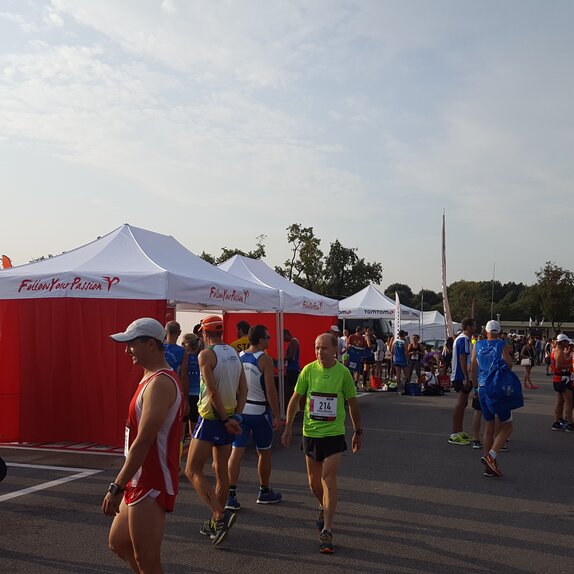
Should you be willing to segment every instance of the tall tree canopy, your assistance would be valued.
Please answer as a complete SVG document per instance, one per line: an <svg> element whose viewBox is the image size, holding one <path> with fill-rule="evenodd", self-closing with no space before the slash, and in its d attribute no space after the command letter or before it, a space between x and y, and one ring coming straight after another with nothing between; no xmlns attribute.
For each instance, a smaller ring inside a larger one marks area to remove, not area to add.
<svg viewBox="0 0 574 574"><path fill-rule="evenodd" d="M394 283L385 288L384 294L394 300L395 298L395 293L397 293L399 297L401 305L405 305L409 307L413 307L414 295L411 289L408 285L400 283Z"/></svg>
<svg viewBox="0 0 574 574"><path fill-rule="evenodd" d="M275 271L297 284L314 292L338 299L346 297L362 289L370 283L379 283L382 279L382 264L377 262L368 262L358 256L356 247L344 247L337 238L331 245L326 257L321 249L321 239L316 236L313 227L305 227L299 223L294 223L287 228L287 241L293 254L285 261L283 267L279 266L275 267ZM265 257L265 235L259 235L257 239L256 248L247 252L240 249L224 247L218 257L205 252L201 253L202 258L215 265L220 263L237 254L256 259Z"/></svg>
<svg viewBox="0 0 574 574"><path fill-rule="evenodd" d="M572 317L574 296L574 274L570 271L563 268L548 260L543 268L536 272L538 280L536 286L536 291L540 304L541 311L547 319L551 321L552 326L557 334L560 330L561 324Z"/></svg>
<svg viewBox="0 0 574 574"><path fill-rule="evenodd" d="M339 299L346 297L362 289L370 283L379 283L382 279L382 265L377 262L370 263L359 257L356 248L343 246L337 238L331 245L326 257L320 249L320 240L314 234L313 227L304 227L300 224L293 224L287 228L287 241L291 245L292 257L286 261L283 268L276 266L276 271L298 284L317 293Z"/></svg>

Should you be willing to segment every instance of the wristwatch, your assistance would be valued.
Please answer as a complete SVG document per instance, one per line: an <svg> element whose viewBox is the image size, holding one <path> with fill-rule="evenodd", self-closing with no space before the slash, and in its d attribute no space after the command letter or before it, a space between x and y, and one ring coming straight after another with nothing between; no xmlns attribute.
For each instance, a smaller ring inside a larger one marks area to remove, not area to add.
<svg viewBox="0 0 574 574"><path fill-rule="evenodd" d="M113 482L109 485L108 491L112 496L116 496L124 492L124 488L121 487L117 484Z"/></svg>
<svg viewBox="0 0 574 574"><path fill-rule="evenodd" d="M363 433L363 429L356 429L355 431L354 429L354 434L357 435L362 435Z"/></svg>

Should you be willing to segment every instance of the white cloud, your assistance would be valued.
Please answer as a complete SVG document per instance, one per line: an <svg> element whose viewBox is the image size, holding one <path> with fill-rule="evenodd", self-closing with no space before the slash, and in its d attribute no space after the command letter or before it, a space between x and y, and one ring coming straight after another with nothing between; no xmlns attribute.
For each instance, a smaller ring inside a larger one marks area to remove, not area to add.
<svg viewBox="0 0 574 574"><path fill-rule="evenodd" d="M324 248L337 237L369 260L382 260L390 281L418 281L418 274L435 275L434 243L443 207L447 208L451 237L472 233L481 238L555 216L554 197L560 206L558 226L566 229L574 214L570 199L573 81L566 73L573 42L567 24L572 9L560 1L554 11L529 3L487 3L480 7L449 0L440 3L377 1L237 1L53 0L49 3L13 5L0 16L11 31L10 48L0 55L0 133L23 150L27 148L98 174L143 190L150 202L167 197L172 205L217 210L229 219L232 231L222 245L258 235L238 228L226 211L241 220L266 221L271 242L284 249L284 227L298 220L324 233ZM453 278L466 273L466 252L455 244L451 250ZM514 254L521 246L521 237L505 239ZM548 250L542 242L534 258L545 259ZM421 247L431 254L412 264ZM494 240L486 246L487 258L496 247ZM515 256L507 269L518 269ZM482 274L481 260L472 265Z"/></svg>

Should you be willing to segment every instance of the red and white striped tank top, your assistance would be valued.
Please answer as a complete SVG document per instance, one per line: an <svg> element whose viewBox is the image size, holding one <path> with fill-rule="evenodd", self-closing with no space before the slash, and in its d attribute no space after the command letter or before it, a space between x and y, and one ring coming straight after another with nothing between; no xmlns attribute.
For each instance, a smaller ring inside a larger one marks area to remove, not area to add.
<svg viewBox="0 0 574 574"><path fill-rule="evenodd" d="M142 415L144 392L150 382L159 375L164 375L171 378L178 391L177 397L148 452L145 460L132 479L129 484L133 487L158 490L171 495L177 494L179 479L179 453L182 425L183 406L181 385L175 372L170 369L161 369L142 379L130 403L126 428L126 454L137 436L138 432L138 425Z"/></svg>

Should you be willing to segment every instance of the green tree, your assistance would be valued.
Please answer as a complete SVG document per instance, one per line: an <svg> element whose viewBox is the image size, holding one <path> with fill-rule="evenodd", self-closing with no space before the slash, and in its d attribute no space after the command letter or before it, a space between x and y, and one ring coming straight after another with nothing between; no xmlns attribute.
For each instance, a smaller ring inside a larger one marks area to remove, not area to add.
<svg viewBox="0 0 574 574"><path fill-rule="evenodd" d="M422 289L417 294L413 296L412 303L413 308L417 309L421 309L421 299L422 297L423 311L438 310L442 313L442 293L436 292L426 289ZM434 308L438 306L437 310Z"/></svg>
<svg viewBox="0 0 574 574"><path fill-rule="evenodd" d="M256 248L248 252L242 250L237 248L231 248L223 247L219 256L217 257L203 251L200 257L205 260L214 265L217 265L227 260L235 255L240 255L255 259L260 259L266 255L264 242L267 236L263 234L257 236Z"/></svg>
<svg viewBox="0 0 574 574"><path fill-rule="evenodd" d="M356 248L346 248L336 239L330 246L330 250L324 262L325 276L325 294L330 297L340 299L348 296L364 288L370 283L379 283L382 279L382 265L378 263L369 263L358 257Z"/></svg>
<svg viewBox="0 0 574 574"><path fill-rule="evenodd" d="M200 256L201 258L210 263L213 265L217 265L216 260L216 258L212 255L203 251Z"/></svg>
<svg viewBox="0 0 574 574"><path fill-rule="evenodd" d="M325 289L325 282L323 274L323 253L320 248L320 244L321 240L314 235L313 227L304 227L299 223L290 225L287 229L287 240L291 247L292 254L291 258L285 261L284 268L276 267L276 271L297 284L317 293L323 293Z"/></svg>
<svg viewBox="0 0 574 574"><path fill-rule="evenodd" d="M461 321L463 318L471 316L474 302L474 317L479 326L485 324L490 318L490 300L491 296L488 290L490 282L482 282L461 280L455 282L448 286L447 292L451 314L454 320Z"/></svg>
<svg viewBox="0 0 574 574"><path fill-rule="evenodd" d="M395 299L395 292L398 293L401 305L405 305L411 307L413 306L413 302L415 299L414 295L411 289L408 285L400 283L394 283L385 288L384 294L388 297Z"/></svg>
<svg viewBox="0 0 574 574"><path fill-rule="evenodd" d="M551 321L552 326L556 334L560 333L561 324L571 318L574 295L574 274L570 271L556 265L555 263L548 261L545 266L535 273L537 277L536 290L540 305L540 309L545 318Z"/></svg>
<svg viewBox="0 0 574 574"><path fill-rule="evenodd" d="M540 319L542 316L542 312L540 306L540 300L538 296L536 286L525 286L519 293L515 301L511 303L507 311L501 310L501 316L510 318L512 320L519 320L526 321L530 319Z"/></svg>

